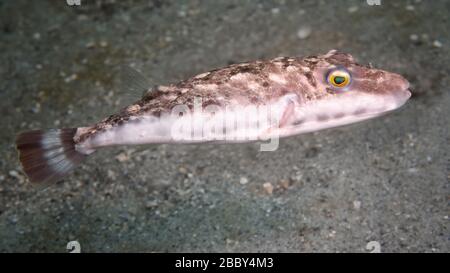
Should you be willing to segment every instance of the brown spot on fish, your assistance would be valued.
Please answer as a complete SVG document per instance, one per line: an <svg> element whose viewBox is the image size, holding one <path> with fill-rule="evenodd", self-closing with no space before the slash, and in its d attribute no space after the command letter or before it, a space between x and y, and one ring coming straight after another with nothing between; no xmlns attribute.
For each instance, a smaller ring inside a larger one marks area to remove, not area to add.
<svg viewBox="0 0 450 273"><path fill-rule="evenodd" d="M245 73L256 74L260 73L262 69L264 66L265 65L261 63L253 64L249 64L245 63L247 64L243 64L235 66L230 72L230 76L232 76L238 74Z"/></svg>
<svg viewBox="0 0 450 273"><path fill-rule="evenodd" d="M298 119L293 122L294 127L295 126L300 125L305 122L305 119L303 118L299 119Z"/></svg>
<svg viewBox="0 0 450 273"><path fill-rule="evenodd" d="M317 120L320 121L325 121L329 120L329 116L325 114L321 114L317 115Z"/></svg>
<svg viewBox="0 0 450 273"><path fill-rule="evenodd" d="M261 101L260 98L256 97L257 96L254 96L250 97L249 101L254 104L256 104L260 102Z"/></svg>
<svg viewBox="0 0 450 273"><path fill-rule="evenodd" d="M141 100L139 104L141 106L147 102L151 100L155 99L163 95L165 92L158 89L156 89L151 92L147 92Z"/></svg>
<svg viewBox="0 0 450 273"><path fill-rule="evenodd" d="M333 118L334 118L338 119L344 117L345 115L345 113L343 112L339 112L335 114L334 113Z"/></svg>
<svg viewBox="0 0 450 273"><path fill-rule="evenodd" d="M307 72L306 74L305 72L305 77L306 77L309 83L312 87L317 87L316 79L315 78L311 72Z"/></svg>
<svg viewBox="0 0 450 273"><path fill-rule="evenodd" d="M355 115L359 115L363 114L367 112L367 109L361 108L358 109L352 113Z"/></svg>
<svg viewBox="0 0 450 273"><path fill-rule="evenodd" d="M326 90L327 93L331 94L335 94L336 93L334 89L327 87Z"/></svg>
<svg viewBox="0 0 450 273"><path fill-rule="evenodd" d="M304 61L312 65L316 65L319 61L319 58L317 56L311 55L313 56L309 56L304 59Z"/></svg>

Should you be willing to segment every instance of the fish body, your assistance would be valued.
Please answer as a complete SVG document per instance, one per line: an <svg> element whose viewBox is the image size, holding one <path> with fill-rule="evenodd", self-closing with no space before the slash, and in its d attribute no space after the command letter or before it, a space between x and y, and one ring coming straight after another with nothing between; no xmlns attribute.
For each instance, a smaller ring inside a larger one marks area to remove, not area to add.
<svg viewBox="0 0 450 273"><path fill-rule="evenodd" d="M118 112L91 126L78 128L47 131L34 131L18 134L17 145L23 166L31 181L36 183L56 181L81 162L83 158L100 148L115 145L131 145L155 143L227 143L246 142L276 138L311 132L358 122L385 114L402 106L411 96L408 81L400 75L358 64L351 55L332 50L325 55L302 57L281 57L270 60L249 62L236 64L197 75L179 83L149 88L142 98Z"/></svg>

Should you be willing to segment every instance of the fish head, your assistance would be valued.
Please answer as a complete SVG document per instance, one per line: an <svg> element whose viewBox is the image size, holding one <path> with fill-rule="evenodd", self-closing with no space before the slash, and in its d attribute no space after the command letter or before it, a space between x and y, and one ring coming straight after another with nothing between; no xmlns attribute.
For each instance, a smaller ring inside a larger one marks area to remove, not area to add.
<svg viewBox="0 0 450 273"><path fill-rule="evenodd" d="M357 63L351 55L333 50L326 54L317 56L311 56L303 59L303 63L309 68L310 77L313 76L314 86L310 86L309 95L301 110L309 121L314 129L328 128L348 124L383 115L401 107L411 96L409 88L409 83L405 78L398 74L374 68L370 65L362 65Z"/></svg>

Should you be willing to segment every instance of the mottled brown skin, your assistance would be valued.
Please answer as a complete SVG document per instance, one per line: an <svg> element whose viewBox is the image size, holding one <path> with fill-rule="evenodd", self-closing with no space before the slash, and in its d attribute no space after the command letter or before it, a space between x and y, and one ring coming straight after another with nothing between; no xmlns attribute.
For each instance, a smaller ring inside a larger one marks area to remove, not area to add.
<svg viewBox="0 0 450 273"><path fill-rule="evenodd" d="M256 105L263 104L289 93L294 93L298 96L300 103L323 98L329 96L336 96L336 90L325 81L327 71L334 67L343 67L351 71L353 79L352 87L364 92L376 92L381 93L392 89L392 85L399 84L403 79L395 79L396 75L369 67L357 64L351 55L330 50L329 54L299 58L281 57L269 60L235 64L219 69L213 70L190 78L181 82L167 86L157 86L148 91L140 100L117 113L88 128L75 139L76 144L93 135L104 130L128 121L133 116L151 115L156 116L169 112L176 105L185 105L192 109L195 97L202 98L203 107L212 104L220 107L229 105L238 101L241 105L252 104ZM384 80L382 85L379 79Z"/></svg>

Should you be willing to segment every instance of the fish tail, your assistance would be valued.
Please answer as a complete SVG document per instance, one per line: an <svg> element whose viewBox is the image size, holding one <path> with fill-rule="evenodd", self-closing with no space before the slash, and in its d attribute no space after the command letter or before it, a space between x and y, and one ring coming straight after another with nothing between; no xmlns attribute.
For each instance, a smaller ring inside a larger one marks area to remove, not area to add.
<svg viewBox="0 0 450 273"><path fill-rule="evenodd" d="M68 173L79 165L87 156L79 152L75 148L75 144L74 137L78 128L66 128L64 129L36 130L19 133L16 138L16 146L19 153L19 158L24 171L33 185L46 187L58 181Z"/></svg>

